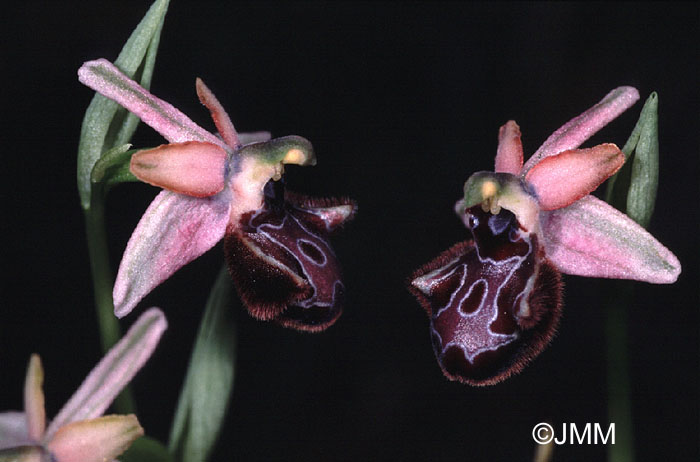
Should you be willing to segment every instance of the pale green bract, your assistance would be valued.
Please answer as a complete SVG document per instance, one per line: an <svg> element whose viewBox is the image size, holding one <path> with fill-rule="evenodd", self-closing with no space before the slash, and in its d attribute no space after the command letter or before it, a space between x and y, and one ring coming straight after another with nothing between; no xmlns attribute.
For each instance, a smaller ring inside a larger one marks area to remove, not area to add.
<svg viewBox="0 0 700 462"><path fill-rule="evenodd" d="M91 177L93 166L107 150L127 143L136 129L139 119L114 102L96 93L85 114L79 143L77 175L81 204L85 210L90 208L92 186ZM169 0L157 0L152 5L122 49L115 63L125 74L139 81L144 88L150 88L157 49ZM140 70L140 75L136 74Z"/></svg>

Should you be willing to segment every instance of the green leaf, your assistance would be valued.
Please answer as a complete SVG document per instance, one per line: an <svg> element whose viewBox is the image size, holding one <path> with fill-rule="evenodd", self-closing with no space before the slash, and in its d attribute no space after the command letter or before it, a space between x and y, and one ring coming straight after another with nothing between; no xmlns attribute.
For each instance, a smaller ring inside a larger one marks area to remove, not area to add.
<svg viewBox="0 0 700 462"><path fill-rule="evenodd" d="M169 453L164 445L156 440L145 436L136 440L126 452L118 458L122 462L173 462L173 458Z"/></svg>
<svg viewBox="0 0 700 462"><path fill-rule="evenodd" d="M642 110L639 122L641 128L638 142L636 146L632 167L630 188L628 192L626 214L643 227L648 227L654 209L658 186L659 151L658 132L658 97L654 91L647 100Z"/></svg>
<svg viewBox="0 0 700 462"><path fill-rule="evenodd" d="M235 350L235 328L230 310L231 292L231 280L225 266L220 272L209 297L203 318L200 325L170 434L169 449L177 461L190 462L204 462L213 448L221 428L233 386Z"/></svg>
<svg viewBox="0 0 700 462"><path fill-rule="evenodd" d="M143 88L150 89L160 37L169 0L163 0L154 3L151 8L137 28L146 21L150 29L155 23L155 28L149 41L146 34L132 34L114 64L121 69L137 69L132 78L140 83ZM137 127L139 120L137 116L120 107L117 111L117 116L124 117L124 121L114 140L109 140L112 146L127 143L130 139ZM128 49L140 50L147 46L145 58L143 55L138 62L135 58L138 54L124 51ZM149 21L148 17L153 9L153 19Z"/></svg>
<svg viewBox="0 0 700 462"><path fill-rule="evenodd" d="M78 186L82 207L86 210L90 208L91 190L91 175L94 165L104 152L115 146L127 143L131 137L138 123L138 119L111 100L96 94L93 98L84 116L78 151ZM143 87L149 89L151 80L161 31L169 0L156 0L128 39L115 63L126 75L140 82Z"/></svg>
<svg viewBox="0 0 700 462"><path fill-rule="evenodd" d="M626 158L625 164L608 182L605 199L608 203L623 211L631 218L644 227L647 227L653 212L658 183L658 97L654 91L646 101L637 123L622 150Z"/></svg>
<svg viewBox="0 0 700 462"><path fill-rule="evenodd" d="M631 135L622 150L626 158L626 163L608 183L606 194L606 201L620 210L624 210L628 216L644 227L648 226L654 207L658 182L658 97L654 91L646 101ZM606 299L606 314L608 373L608 412L609 420L617 423L619 428L618 443L608 448L608 461L634 461L633 432L627 345L627 309L632 298L632 287L628 281L615 281L614 289Z"/></svg>

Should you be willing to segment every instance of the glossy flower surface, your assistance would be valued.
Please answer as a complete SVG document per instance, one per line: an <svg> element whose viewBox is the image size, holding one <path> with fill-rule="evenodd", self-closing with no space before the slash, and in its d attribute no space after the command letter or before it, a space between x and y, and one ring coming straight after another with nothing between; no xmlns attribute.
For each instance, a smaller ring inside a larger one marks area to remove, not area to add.
<svg viewBox="0 0 700 462"><path fill-rule="evenodd" d="M447 378L475 385L494 384L518 372L547 346L554 334L561 314L562 287L560 272L582 276L639 280L654 283L673 283L680 272L680 264L675 256L640 226L613 207L589 194L623 165L625 156L615 144L603 144L590 148L578 149L583 142L633 104L640 97L633 87L621 87L612 91L600 102L556 131L524 165L519 126L512 120L501 127L494 172L477 172L465 183L464 198L457 202L455 210L471 233L472 239L456 245L414 273L408 286L430 316L433 346L439 363Z"/></svg>
<svg viewBox="0 0 700 462"><path fill-rule="evenodd" d="M130 171L140 179L164 189L149 206L129 241L121 263L114 289L115 313L120 317L127 315L142 298L181 267L204 253L224 238L227 261L233 280L249 312L258 319L275 320L283 325L303 330L318 331L333 323L342 310L342 285L339 265L329 242L330 233L352 217L357 209L350 199L310 199L284 190L280 181L286 164L315 165L315 157L310 141L298 136L270 139L270 133L238 134L220 103L202 81L197 79L197 94L212 116L220 136L207 132L169 104L157 98L128 78L105 59L85 63L79 71L80 81L128 109L166 138L170 144L137 153L132 157Z"/></svg>
<svg viewBox="0 0 700 462"><path fill-rule="evenodd" d="M26 461L85 462L101 462L113 459L123 453L135 439L143 435L143 430L135 415L102 415L115 398L150 357L168 324L159 308L151 308L143 313L126 334L108 353L92 371L51 423L47 427L44 407L43 370L39 357L32 354L27 373L24 390L24 412L0 412L0 460Z"/></svg>
<svg viewBox="0 0 700 462"><path fill-rule="evenodd" d="M267 184L264 208L244 214L238 226L231 226L225 237L225 250L230 271L251 314L260 319L274 319L285 326L308 331L320 331L333 323L341 313L344 290L339 263L329 243L329 235L351 217L355 209L354 204L348 200L312 199L286 191L281 186L281 181Z"/></svg>

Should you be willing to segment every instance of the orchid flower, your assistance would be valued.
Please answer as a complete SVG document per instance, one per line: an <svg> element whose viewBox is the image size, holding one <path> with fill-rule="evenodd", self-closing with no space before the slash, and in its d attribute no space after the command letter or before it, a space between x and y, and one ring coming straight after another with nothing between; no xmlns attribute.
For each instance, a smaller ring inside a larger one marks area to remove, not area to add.
<svg viewBox="0 0 700 462"><path fill-rule="evenodd" d="M85 63L77 73L81 82L123 106L165 137L170 144L137 153L131 159L130 170L139 179L164 189L149 206L130 239L121 262L113 292L116 316L122 317L129 313L142 298L181 267L204 253L224 237L224 249L232 278L249 312L258 319L274 320L286 326L309 331L323 330L337 319L342 309L343 287L338 261L329 243L329 235L355 214L356 206L350 199L313 199L284 190L281 179L285 164L315 165L315 158L310 141L298 136L270 139L270 133L238 134L221 104L199 78L196 82L196 90L200 100L210 112L220 136L209 133L171 105L157 98L124 75L108 61L102 59Z"/></svg>
<svg viewBox="0 0 700 462"><path fill-rule="evenodd" d="M38 355L32 355L28 367L24 389L24 412L0 412L0 461L11 461L100 462L112 460L126 450L134 440L143 435L143 429L134 415L102 415L115 398L150 357L167 325L164 315L158 308L151 308L142 314L126 334L108 353L90 373L76 392L47 427L44 404L43 383L43 369Z"/></svg>
<svg viewBox="0 0 700 462"><path fill-rule="evenodd" d="M632 105L639 97L637 89L619 86L594 106L555 131L524 165L520 129L513 120L500 127L494 172L476 172L465 183L463 197L454 208L474 238L457 244L420 269L412 277L408 287L430 316L432 343L445 377L474 385L492 385L518 372L547 346L554 334L562 311L562 290L561 273L591 277L630 279L655 283L673 283L680 273L680 263L673 254L640 226L613 207L589 194L623 165L625 156L616 145L606 143L590 148L578 148L584 141Z"/></svg>

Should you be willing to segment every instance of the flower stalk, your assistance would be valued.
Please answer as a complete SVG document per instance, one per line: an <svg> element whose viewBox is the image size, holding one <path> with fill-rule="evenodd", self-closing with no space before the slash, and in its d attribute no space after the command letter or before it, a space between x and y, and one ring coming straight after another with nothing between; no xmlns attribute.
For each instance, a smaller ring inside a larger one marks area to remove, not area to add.
<svg viewBox="0 0 700 462"><path fill-rule="evenodd" d="M625 281L616 281L608 293L607 299L605 328L606 340L608 401L608 420L616 424L616 443L608 448L608 459L612 462L631 462L635 460L632 404L628 340L628 307L632 305L634 292L632 284ZM649 225L654 208L658 186L659 149L658 142L658 97L654 91L646 101L637 123L622 150L627 162L625 168L621 169L610 181L606 193L606 201L620 210L625 210L628 216L645 228Z"/></svg>
<svg viewBox="0 0 700 462"><path fill-rule="evenodd" d="M104 200L107 188L117 181L109 182L110 176L106 174L103 159L111 153L121 154L126 150L112 147L124 145L130 138L138 125L138 118L122 109L115 103L97 94L91 102L84 116L78 150L78 188L84 213L86 234L96 309L102 349L106 353L119 340L121 333L118 321L113 314L112 288L114 281L110 265L105 224L105 213ZM156 0L124 45L116 62L126 73L136 78L146 87L150 86L160 35L169 0ZM129 390L125 389L115 402L115 408L122 413L134 412L134 401Z"/></svg>
<svg viewBox="0 0 700 462"><path fill-rule="evenodd" d="M613 462L631 462L635 460L634 451L634 440L630 374L628 344L628 320L627 307L631 305L633 295L632 284L627 281L615 281L609 304L606 308L605 333L606 339L608 403L608 420L616 424L615 444L608 447L608 461Z"/></svg>
<svg viewBox="0 0 700 462"><path fill-rule="evenodd" d="M118 322L113 313L113 306L111 292L114 281L110 267L107 244L107 238L105 230L105 218L104 203L102 199L95 200L93 195L90 208L85 210L85 224L95 301L96 309L101 338L101 344L103 352L108 351L118 340L120 336L120 328Z"/></svg>
<svg viewBox="0 0 700 462"><path fill-rule="evenodd" d="M105 214L104 201L101 188L94 188L92 192L90 207L84 210L85 220L85 226L92 279L97 319L99 328L102 351L106 353L120 339L121 331L118 320L114 315L114 308L112 298L112 289L114 280L110 266L105 223ZM135 401L130 388L125 388L115 400L114 405L116 411L123 414L135 412Z"/></svg>

